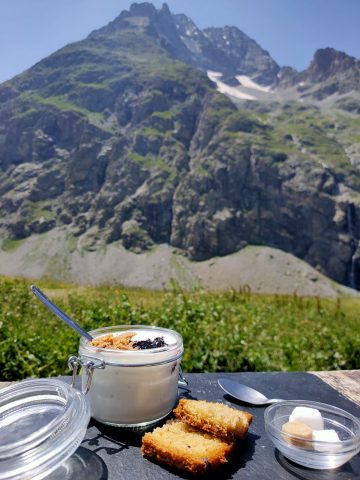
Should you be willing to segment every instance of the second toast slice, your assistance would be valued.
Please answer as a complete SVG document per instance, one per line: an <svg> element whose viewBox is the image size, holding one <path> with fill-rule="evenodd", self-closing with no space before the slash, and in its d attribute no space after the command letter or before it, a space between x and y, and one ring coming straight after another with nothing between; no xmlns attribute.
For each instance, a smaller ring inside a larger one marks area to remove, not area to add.
<svg viewBox="0 0 360 480"><path fill-rule="evenodd" d="M241 411L220 403L198 400L180 399L178 406L173 411L176 417L186 423L218 437L222 438L228 441L232 441L245 438L252 420L253 416L246 412Z"/></svg>

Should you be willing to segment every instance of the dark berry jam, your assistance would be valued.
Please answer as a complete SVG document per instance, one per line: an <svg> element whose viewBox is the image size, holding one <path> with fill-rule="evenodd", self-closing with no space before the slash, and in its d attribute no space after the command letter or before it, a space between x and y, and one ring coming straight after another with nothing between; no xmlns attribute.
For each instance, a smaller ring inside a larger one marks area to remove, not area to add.
<svg viewBox="0 0 360 480"><path fill-rule="evenodd" d="M150 349L163 347L168 345L165 342L163 337L156 337L155 339L151 340L150 339L144 340L135 341L133 342L133 346L134 348L145 349Z"/></svg>

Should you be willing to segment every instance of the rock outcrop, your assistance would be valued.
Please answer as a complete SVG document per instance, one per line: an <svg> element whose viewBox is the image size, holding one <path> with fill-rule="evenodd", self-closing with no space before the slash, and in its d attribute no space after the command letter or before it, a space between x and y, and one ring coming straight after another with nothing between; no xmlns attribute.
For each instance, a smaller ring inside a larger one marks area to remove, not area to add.
<svg viewBox="0 0 360 480"><path fill-rule="evenodd" d="M295 87L301 98L319 101L325 100L334 95L343 96L350 93L354 95L353 101L359 102L360 82L360 60L332 48L326 48L317 50L309 67L301 73L287 67L280 70L278 84L279 89Z"/></svg>

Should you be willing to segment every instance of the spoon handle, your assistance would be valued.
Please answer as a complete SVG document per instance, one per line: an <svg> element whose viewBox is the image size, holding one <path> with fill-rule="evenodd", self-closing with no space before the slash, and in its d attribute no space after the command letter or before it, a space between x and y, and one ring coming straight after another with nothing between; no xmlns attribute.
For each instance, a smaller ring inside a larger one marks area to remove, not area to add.
<svg viewBox="0 0 360 480"><path fill-rule="evenodd" d="M267 403L271 404L281 402L285 400L282 399L268 399L268 402Z"/></svg>
<svg viewBox="0 0 360 480"><path fill-rule="evenodd" d="M40 301L56 315L67 324L78 332L78 333L86 338L90 341L94 339L89 333L84 330L58 307L54 303L48 299L44 293L37 287L35 285L31 285L31 290Z"/></svg>

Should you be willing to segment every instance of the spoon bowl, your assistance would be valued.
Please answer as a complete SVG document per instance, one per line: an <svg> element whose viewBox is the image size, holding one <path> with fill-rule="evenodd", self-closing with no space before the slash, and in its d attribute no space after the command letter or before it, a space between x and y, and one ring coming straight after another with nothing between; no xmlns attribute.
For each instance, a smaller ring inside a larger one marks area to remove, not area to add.
<svg viewBox="0 0 360 480"><path fill-rule="evenodd" d="M229 379L222 378L218 380L219 386L228 394L236 399L249 404L256 405L266 405L283 401L280 399L270 399L258 391L252 388L245 385Z"/></svg>

